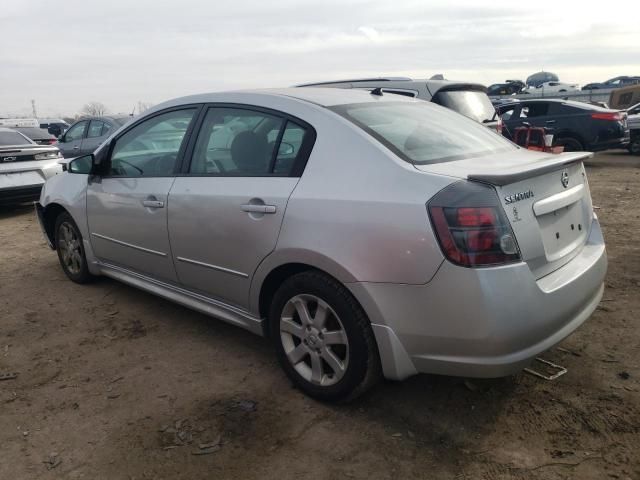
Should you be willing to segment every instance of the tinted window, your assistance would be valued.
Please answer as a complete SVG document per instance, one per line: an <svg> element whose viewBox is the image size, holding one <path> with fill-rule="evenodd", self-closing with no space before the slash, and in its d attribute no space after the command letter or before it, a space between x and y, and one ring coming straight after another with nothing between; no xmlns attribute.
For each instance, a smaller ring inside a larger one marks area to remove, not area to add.
<svg viewBox="0 0 640 480"><path fill-rule="evenodd" d="M377 139L399 156L407 161L417 164L426 164L463 159L486 154L512 150L516 147L502 137L477 123L463 119L457 113L434 107L427 102L405 103L385 102L341 105L331 108L357 125Z"/></svg>
<svg viewBox="0 0 640 480"><path fill-rule="evenodd" d="M76 140L80 140L82 137L87 123L85 120L74 125L66 132L65 137L65 142L70 142Z"/></svg>
<svg viewBox="0 0 640 480"><path fill-rule="evenodd" d="M240 176L252 176L269 175L273 173L274 154L281 130L285 122L282 118L266 113L251 110L228 108L209 108L198 136L189 171L193 174L206 174ZM287 157L291 155L290 148L285 152L281 151L276 159L282 158L283 166ZM294 150L297 143L293 128L288 137Z"/></svg>
<svg viewBox="0 0 640 480"><path fill-rule="evenodd" d="M299 155L306 135L306 129L292 121L287 121L273 169L273 173L283 175L288 175L290 174Z"/></svg>
<svg viewBox="0 0 640 480"><path fill-rule="evenodd" d="M530 103L523 107L523 112L525 109L527 110L526 117L531 118L536 117L543 116L547 115L549 108L549 104L545 103Z"/></svg>
<svg viewBox="0 0 640 480"><path fill-rule="evenodd" d="M169 112L152 117L137 125L117 139L111 157L111 175L118 176L164 176L173 174L177 158L185 135L196 109L186 109Z"/></svg>
<svg viewBox="0 0 640 480"><path fill-rule="evenodd" d="M87 138L94 138L102 136L102 132L104 123L102 121L92 120L91 121L88 130L87 134Z"/></svg>
<svg viewBox="0 0 640 480"><path fill-rule="evenodd" d="M18 132L8 131L0 131L0 145L21 145L30 144L31 142Z"/></svg>
<svg viewBox="0 0 640 480"><path fill-rule="evenodd" d="M434 96L432 101L453 110L478 122L491 121L494 116L495 110L487 94L482 91L459 90L461 91L440 91Z"/></svg>

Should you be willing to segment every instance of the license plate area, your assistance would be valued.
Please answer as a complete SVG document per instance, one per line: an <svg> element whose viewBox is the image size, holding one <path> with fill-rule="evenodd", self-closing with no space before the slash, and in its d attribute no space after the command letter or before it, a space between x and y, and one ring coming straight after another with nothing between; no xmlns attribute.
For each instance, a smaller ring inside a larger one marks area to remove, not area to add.
<svg viewBox="0 0 640 480"><path fill-rule="evenodd" d="M572 204L541 216L537 217L538 222L542 236L544 250L548 261L551 262L563 257L572 251L585 241L589 225L587 220L584 215L584 210L582 207L582 202L579 201Z"/></svg>
<svg viewBox="0 0 640 480"><path fill-rule="evenodd" d="M37 171L28 171L24 172L16 172L4 173L0 172L0 189L8 188L12 188L34 186L41 185L45 182L43 178Z"/></svg>

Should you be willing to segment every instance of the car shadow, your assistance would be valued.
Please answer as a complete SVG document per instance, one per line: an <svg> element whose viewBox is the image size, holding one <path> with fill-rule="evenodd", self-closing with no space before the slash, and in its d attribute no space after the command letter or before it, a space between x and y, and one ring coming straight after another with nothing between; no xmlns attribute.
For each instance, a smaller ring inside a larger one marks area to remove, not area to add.
<svg viewBox="0 0 640 480"><path fill-rule="evenodd" d="M23 203L25 204L7 205L0 205L0 220L7 218L11 218L23 214L33 211L34 208L33 203Z"/></svg>

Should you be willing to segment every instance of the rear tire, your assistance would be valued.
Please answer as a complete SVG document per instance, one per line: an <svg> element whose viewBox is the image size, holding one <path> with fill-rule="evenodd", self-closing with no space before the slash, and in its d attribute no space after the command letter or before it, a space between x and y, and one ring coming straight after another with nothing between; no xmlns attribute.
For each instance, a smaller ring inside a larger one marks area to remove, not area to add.
<svg viewBox="0 0 640 480"><path fill-rule="evenodd" d="M584 151L584 147L582 143L578 140L572 137L562 137L557 139L554 143L557 146L563 146L565 152L569 152Z"/></svg>
<svg viewBox="0 0 640 480"><path fill-rule="evenodd" d="M67 212L63 212L56 218L55 227L55 245L61 267L69 279L76 283L83 284L88 283L95 277L89 272L81 233L73 219Z"/></svg>
<svg viewBox="0 0 640 480"><path fill-rule="evenodd" d="M275 293L270 307L269 322L270 335L274 343L279 363L295 386L309 396L322 401L341 402L352 400L366 391L378 381L381 375L380 360L373 332L365 312L346 288L330 276L317 271L306 271L288 278Z"/></svg>
<svg viewBox="0 0 640 480"><path fill-rule="evenodd" d="M630 144L629 148L629 152L634 155L640 155L640 140L637 140Z"/></svg>

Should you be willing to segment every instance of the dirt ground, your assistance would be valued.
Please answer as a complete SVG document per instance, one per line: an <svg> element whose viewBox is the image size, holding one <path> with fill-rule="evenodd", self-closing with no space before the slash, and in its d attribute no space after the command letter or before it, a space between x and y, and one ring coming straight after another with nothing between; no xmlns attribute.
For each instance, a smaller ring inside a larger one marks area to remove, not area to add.
<svg viewBox="0 0 640 480"><path fill-rule="evenodd" d="M551 383L526 374L503 379L466 382L462 379L422 375L401 383L385 382L362 399L346 406L323 405L294 390L277 365L270 346L266 340L106 278L87 286L79 286L65 279L55 254L46 247L31 208L0 209L0 373L17 372L17 378L0 381L0 479L302 479L360 478L365 479L640 479L640 242L640 158L618 153L598 156L588 169L594 203L604 228L610 263L604 300L589 322L544 357L568 367L568 374Z"/></svg>

